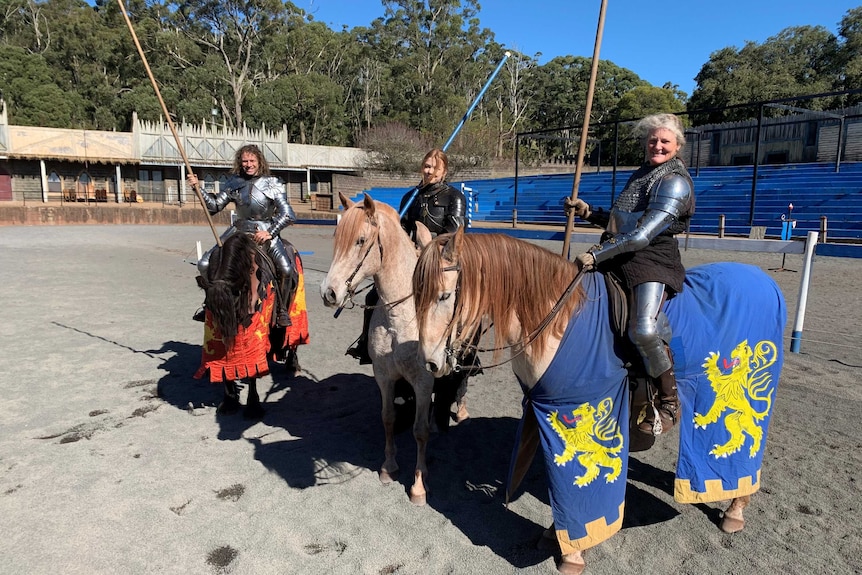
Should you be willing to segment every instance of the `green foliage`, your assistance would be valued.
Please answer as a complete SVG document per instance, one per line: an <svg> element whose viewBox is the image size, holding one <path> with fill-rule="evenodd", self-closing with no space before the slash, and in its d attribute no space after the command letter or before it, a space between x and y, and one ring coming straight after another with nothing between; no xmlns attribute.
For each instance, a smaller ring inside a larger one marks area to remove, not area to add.
<svg viewBox="0 0 862 575"><path fill-rule="evenodd" d="M415 174L418 159L430 146L442 146L503 56L504 48L496 42L492 31L481 26L478 0L381 0L383 16L357 28L334 31L287 0L125 0L134 28L167 107L175 120L278 129L286 125L291 141L314 144L362 145L378 152L393 169ZM14 124L129 130L133 112L143 119L155 121L164 115L118 5L111 0L0 0L0 89ZM599 63L592 104L590 137L610 143L617 134L625 140L625 124L616 135L613 120L641 117L653 112L704 109L862 86L862 6L847 11L835 34L816 26L790 27L763 42L716 50L702 67L690 102L676 86L653 87L632 72L606 60ZM482 165L513 153L515 135L524 132L568 126L556 139L522 141L521 157L540 161L577 152L592 61L585 55L560 56L540 66L536 58L516 53L512 55L450 147L453 166ZM750 118L756 110L739 108L697 116L697 122ZM805 103L805 107L829 107L859 103L862 95ZM603 145L601 162L608 164L612 146Z"/></svg>

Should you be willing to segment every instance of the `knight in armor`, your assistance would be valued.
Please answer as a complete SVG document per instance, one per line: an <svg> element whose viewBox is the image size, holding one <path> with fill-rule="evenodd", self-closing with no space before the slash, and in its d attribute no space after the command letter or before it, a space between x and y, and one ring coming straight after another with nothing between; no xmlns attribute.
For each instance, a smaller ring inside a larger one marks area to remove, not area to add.
<svg viewBox="0 0 862 575"><path fill-rule="evenodd" d="M454 232L465 225L466 200L463 193L445 182L448 171L448 157L441 149L432 149L423 158L421 170L422 181L417 186L402 197L398 213L405 212L400 221L402 227L415 241L416 221L421 222L426 225L433 235ZM362 333L355 343L346 353L358 359L362 365L372 363L367 349L368 339L368 330L373 310L379 299L376 289L372 288L366 297L366 304ZM412 202L408 205L415 190L416 194Z"/></svg>
<svg viewBox="0 0 862 575"><path fill-rule="evenodd" d="M677 156L685 141L682 124L673 114L656 114L643 119L636 125L636 132L645 135L646 162L633 173L609 212L592 206L580 199L566 199L566 210L589 222L605 229L599 245L578 256L576 260L582 269L589 271L597 269L616 278L628 294L629 304L628 336L643 360L645 371L655 383L657 392L639 419L638 430L655 436L667 431L676 423L679 413L679 405L672 359L668 345L671 337L670 326L661 308L667 299L682 291L685 276L676 235L686 230L695 207L695 199L692 180L684 164Z"/></svg>
<svg viewBox="0 0 862 575"><path fill-rule="evenodd" d="M282 182L271 174L267 161L257 145L248 144L237 150L230 176L217 194L201 193L209 213L213 215L222 211L230 203L235 204L236 220L220 237L222 243L235 233L247 233L258 245L266 245L269 256L276 268L277 307L276 325L280 327L290 326L289 305L298 283L299 276L296 266L296 252L291 244L282 240L279 234L287 226L295 222L296 216L287 198ZM201 277L207 277L208 263L215 247L203 254L197 264ZM195 188L199 183L195 174L189 173L187 182ZM205 321L205 312L202 307L194 316L195 321Z"/></svg>

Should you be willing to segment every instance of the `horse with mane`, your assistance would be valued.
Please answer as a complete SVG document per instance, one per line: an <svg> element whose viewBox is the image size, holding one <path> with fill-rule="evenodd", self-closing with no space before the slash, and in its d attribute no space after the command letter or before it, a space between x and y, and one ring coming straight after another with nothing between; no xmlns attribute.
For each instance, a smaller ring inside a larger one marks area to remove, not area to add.
<svg viewBox="0 0 862 575"><path fill-rule="evenodd" d="M413 483L409 492L411 502L420 506L426 502L425 481L427 477L426 450L430 432L430 413L435 385L439 383L435 410L440 426L442 416L448 417L451 401L441 400L441 396L454 401L454 395L442 391L456 389L466 375L445 378L444 382L437 382L417 360L418 336L411 287L411 280L418 254L416 245L402 228L398 214L391 206L374 200L366 193L362 202L356 203L339 193L344 212L335 230L333 259L329 270L320 287L320 293L326 307L339 307L351 300L356 287L367 278L372 278L380 297L372 315L368 331L368 347L375 379L381 392L382 409L381 413L385 435L385 458L378 476L383 483L391 483L398 468L395 443L396 410L394 400L397 384L406 379L415 394L415 415L413 421L413 433L418 449ZM418 222L417 233L423 242L431 241L431 234L425 226ZM466 409L459 405L458 421L467 417Z"/></svg>
<svg viewBox="0 0 862 575"><path fill-rule="evenodd" d="M240 408L240 388L244 382L249 386L244 416L250 418L261 418L264 412L257 389L257 379L270 373L269 360L283 361L294 376L300 369L296 352L298 345L308 343L308 327L304 293L304 279L299 255L292 249L299 274L296 290L291 296L290 312L291 326L284 328L274 327L273 311L276 305L275 268L267 253L248 234L240 233L229 237L220 248L214 249L206 277L198 276L199 285L206 293L205 302L206 316L201 365L194 376L199 379L209 372L210 383L224 383L224 396L216 412L223 415L235 413Z"/></svg>
<svg viewBox="0 0 862 575"><path fill-rule="evenodd" d="M420 359L435 376L445 374L457 360L460 348L482 329L483 319L493 323L495 358L509 348L513 370L525 394L524 412L509 474L507 497L511 497L538 447L542 445L554 523L542 539L557 540L562 557L557 569L564 573L581 573L585 566L583 551L604 541L622 528L631 429L629 359L626 345L610 317L608 288L601 273L579 274L577 265L536 245L499 234L464 234L460 232L436 238L421 254L414 273L413 286L420 340ZM761 468L768 426L783 359L782 340L786 317L784 299L776 284L760 268L736 263L713 263L688 270L684 291L663 304L673 332L671 342L681 404L679 452L674 489L676 502L703 503L732 499L719 526L723 532L737 532L744 527L743 509L760 486Z"/></svg>

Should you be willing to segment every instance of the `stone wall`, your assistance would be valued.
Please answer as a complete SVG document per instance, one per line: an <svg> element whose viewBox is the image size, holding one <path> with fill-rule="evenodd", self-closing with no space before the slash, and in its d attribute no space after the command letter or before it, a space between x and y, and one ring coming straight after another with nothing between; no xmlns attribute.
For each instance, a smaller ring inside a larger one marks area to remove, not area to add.
<svg viewBox="0 0 862 575"><path fill-rule="evenodd" d="M50 203L31 206L27 205L5 203L0 205L0 225L82 225L93 224L98 225L115 224L188 225L208 225L206 214L200 206L188 204L184 207L170 206L144 206L137 204L109 205L101 204L82 205ZM297 210L297 217L301 220L334 220L337 214ZM230 209L211 217L217 230L222 230L230 224Z"/></svg>

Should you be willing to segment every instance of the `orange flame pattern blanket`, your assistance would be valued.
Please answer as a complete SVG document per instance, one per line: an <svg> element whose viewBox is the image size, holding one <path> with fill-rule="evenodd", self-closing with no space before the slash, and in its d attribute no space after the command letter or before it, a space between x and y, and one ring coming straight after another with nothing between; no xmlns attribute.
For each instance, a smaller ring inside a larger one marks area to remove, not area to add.
<svg viewBox="0 0 862 575"><path fill-rule="evenodd" d="M265 376L269 373L268 355L271 349L270 334L276 298L274 286L270 283L267 287L265 296L259 311L254 314L248 327L240 326L232 347L228 349L219 330L214 325L211 312L207 309L205 324L201 364L194 376L200 380L209 369L210 383L219 383L228 380ZM289 311L292 325L285 330L283 346L293 348L310 342L303 271L300 258L297 253L296 263L299 276L296 293Z"/></svg>

